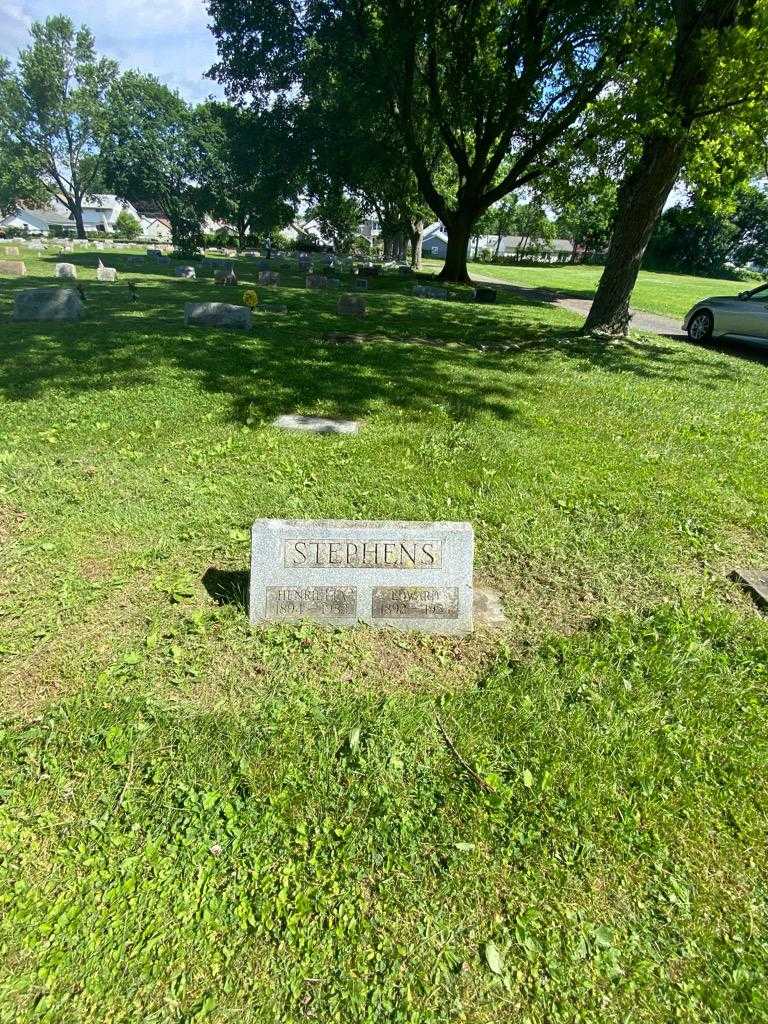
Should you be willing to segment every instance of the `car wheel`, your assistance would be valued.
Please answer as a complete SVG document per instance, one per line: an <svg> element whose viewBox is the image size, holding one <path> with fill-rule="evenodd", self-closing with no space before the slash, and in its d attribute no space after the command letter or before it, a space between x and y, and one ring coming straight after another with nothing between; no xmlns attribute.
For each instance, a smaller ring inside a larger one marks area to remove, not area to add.
<svg viewBox="0 0 768 1024"><path fill-rule="evenodd" d="M692 341L699 342L711 340L714 324L714 320L712 314L707 310L700 310L695 313L689 321L687 330L688 336Z"/></svg>

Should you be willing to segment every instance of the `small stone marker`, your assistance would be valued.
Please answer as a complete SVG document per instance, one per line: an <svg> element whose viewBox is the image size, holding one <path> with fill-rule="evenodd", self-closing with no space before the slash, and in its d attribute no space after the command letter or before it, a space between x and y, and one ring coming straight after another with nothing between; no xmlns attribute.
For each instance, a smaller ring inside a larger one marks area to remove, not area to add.
<svg viewBox="0 0 768 1024"><path fill-rule="evenodd" d="M358 434L360 425L358 421L337 420L316 416L307 416L299 414L282 415L275 420L272 425L284 429L326 434L326 433L343 434Z"/></svg>
<svg viewBox="0 0 768 1024"><path fill-rule="evenodd" d="M414 285L413 290L413 294L418 297L447 300L449 297L449 293L447 289L437 287L421 285Z"/></svg>
<svg viewBox="0 0 768 1024"><path fill-rule="evenodd" d="M768 569L760 570L743 568L733 569L732 578L746 589L750 591L757 601L763 606L768 607Z"/></svg>
<svg viewBox="0 0 768 1024"><path fill-rule="evenodd" d="M343 345L356 344L362 344L366 341L368 336L364 334L358 333L329 332L323 336L323 341L329 344L339 344Z"/></svg>
<svg viewBox="0 0 768 1024"><path fill-rule="evenodd" d="M478 302L492 304L496 303L497 297L497 290L489 287L477 287L474 291L474 300Z"/></svg>
<svg viewBox="0 0 768 1024"><path fill-rule="evenodd" d="M114 268L101 265L97 268L97 281L113 283L117 281L118 277L117 270Z"/></svg>
<svg viewBox="0 0 768 1024"><path fill-rule="evenodd" d="M8 257L13 256L19 256L19 251L18 247L12 246L7 246L2 249L3 255Z"/></svg>
<svg viewBox="0 0 768 1024"><path fill-rule="evenodd" d="M238 282L238 277L234 270L230 269L223 269L214 271L214 284L222 286L235 286Z"/></svg>
<svg viewBox="0 0 768 1024"><path fill-rule="evenodd" d="M280 282L280 276L278 272L269 270L264 270L259 273L258 281L260 285L271 286L277 286Z"/></svg>
<svg viewBox="0 0 768 1024"><path fill-rule="evenodd" d="M55 276L58 278L73 279L77 279L77 271L75 265L68 263L56 263Z"/></svg>
<svg viewBox="0 0 768 1024"><path fill-rule="evenodd" d="M172 262L169 256L161 254L155 257L155 262L162 265L168 265Z"/></svg>
<svg viewBox="0 0 768 1024"><path fill-rule="evenodd" d="M250 622L310 619L326 625L353 625L361 621L373 626L446 634L463 634L472 630L474 534L469 522L377 522L330 520L257 520L252 528L250 591Z"/></svg>
<svg viewBox="0 0 768 1024"><path fill-rule="evenodd" d="M308 289L323 289L327 288L328 280L327 276L310 273L306 275L305 284Z"/></svg>
<svg viewBox="0 0 768 1024"><path fill-rule="evenodd" d="M11 319L17 321L54 320L76 320L80 318L84 307L78 294L74 289L55 287L40 287L42 288L27 289L17 292L14 298L14 308Z"/></svg>
<svg viewBox="0 0 768 1024"><path fill-rule="evenodd" d="M196 279L196 272L194 266L177 266L174 272L176 277L187 279Z"/></svg>
<svg viewBox="0 0 768 1024"><path fill-rule="evenodd" d="M22 276L26 275L26 266L23 261L9 260L0 260L0 274L5 274L11 276Z"/></svg>
<svg viewBox="0 0 768 1024"><path fill-rule="evenodd" d="M212 326L229 327L247 330L251 329L252 321L251 309L245 306L213 302L203 303L186 303L184 308L185 312L185 324L196 326Z"/></svg>
<svg viewBox="0 0 768 1024"><path fill-rule="evenodd" d="M288 313L287 305L276 303L261 303L256 307L259 312L283 315Z"/></svg>
<svg viewBox="0 0 768 1024"><path fill-rule="evenodd" d="M356 290L368 290L368 279L364 277L358 277L353 278L353 285Z"/></svg>
<svg viewBox="0 0 768 1024"><path fill-rule="evenodd" d="M337 303L337 314L361 317L367 315L367 300L362 296L354 295L347 293L340 296Z"/></svg>

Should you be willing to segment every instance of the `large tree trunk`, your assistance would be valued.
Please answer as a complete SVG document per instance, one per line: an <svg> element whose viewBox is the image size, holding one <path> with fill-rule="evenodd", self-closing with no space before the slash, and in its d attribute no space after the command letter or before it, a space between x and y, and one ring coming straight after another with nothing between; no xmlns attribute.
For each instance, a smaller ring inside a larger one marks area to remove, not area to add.
<svg viewBox="0 0 768 1024"><path fill-rule="evenodd" d="M74 202L72 211L76 226L76 234L79 239L85 239L86 237L82 210L82 206L80 202Z"/></svg>
<svg viewBox="0 0 768 1024"><path fill-rule="evenodd" d="M448 239L447 249L444 266L438 276L443 281L459 283L471 283L467 268L467 254L474 218L457 218L446 224Z"/></svg>
<svg viewBox="0 0 768 1024"><path fill-rule="evenodd" d="M591 308L584 326L585 330L614 335L626 335L630 321L629 302L648 243L670 192L678 177L684 158L686 135L674 137L653 135L646 138L639 164L625 179L620 188L613 232L605 267Z"/></svg>

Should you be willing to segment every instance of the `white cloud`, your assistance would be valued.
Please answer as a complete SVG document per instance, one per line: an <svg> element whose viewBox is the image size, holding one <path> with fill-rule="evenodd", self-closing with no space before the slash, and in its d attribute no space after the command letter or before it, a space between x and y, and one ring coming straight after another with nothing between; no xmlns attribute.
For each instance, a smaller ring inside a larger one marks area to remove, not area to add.
<svg viewBox="0 0 768 1024"><path fill-rule="evenodd" d="M214 39L207 27L208 17L206 5L200 0L67 0L56 5L55 0L0 0L0 52L13 58L27 39L29 23L56 14L65 14L77 24L86 24L94 34L98 51L117 60L123 68L135 68L154 75L191 101L198 101L210 94L222 95L222 89L203 76L217 58Z"/></svg>

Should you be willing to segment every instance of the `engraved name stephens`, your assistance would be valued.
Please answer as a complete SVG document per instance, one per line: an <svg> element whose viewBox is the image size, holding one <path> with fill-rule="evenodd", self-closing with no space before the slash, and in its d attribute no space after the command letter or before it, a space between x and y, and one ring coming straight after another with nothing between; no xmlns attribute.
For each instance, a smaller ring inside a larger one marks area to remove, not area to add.
<svg viewBox="0 0 768 1024"><path fill-rule="evenodd" d="M284 541L284 566L296 568L361 568L428 569L442 567L442 541L419 540L399 541L378 540L374 541L332 540L299 540Z"/></svg>

